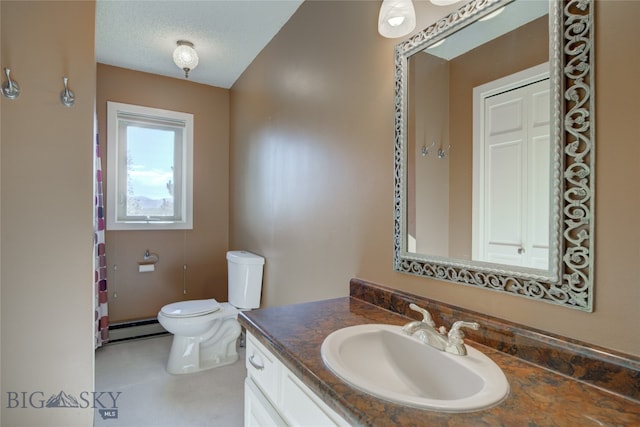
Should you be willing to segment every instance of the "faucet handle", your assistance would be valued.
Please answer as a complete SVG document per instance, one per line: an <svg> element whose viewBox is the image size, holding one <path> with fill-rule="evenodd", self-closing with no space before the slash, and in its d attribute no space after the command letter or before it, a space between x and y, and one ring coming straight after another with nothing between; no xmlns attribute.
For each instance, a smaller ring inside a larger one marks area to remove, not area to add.
<svg viewBox="0 0 640 427"><path fill-rule="evenodd" d="M451 340L459 340L461 341L464 335L460 328L465 327L470 328L474 330L478 330L480 325L476 322L456 321L452 326L448 334L448 338Z"/></svg>
<svg viewBox="0 0 640 427"><path fill-rule="evenodd" d="M463 356L467 355L467 350L464 344L464 333L459 329L463 327L467 327L475 330L479 330L479 324L475 322L457 321L452 325L451 329L447 335L448 339L448 343L445 350L451 353Z"/></svg>
<svg viewBox="0 0 640 427"><path fill-rule="evenodd" d="M427 310L420 307L413 303L411 303L408 307L414 311L421 313L423 316L423 322L431 326L431 327L435 328L435 323L433 320L431 315Z"/></svg>

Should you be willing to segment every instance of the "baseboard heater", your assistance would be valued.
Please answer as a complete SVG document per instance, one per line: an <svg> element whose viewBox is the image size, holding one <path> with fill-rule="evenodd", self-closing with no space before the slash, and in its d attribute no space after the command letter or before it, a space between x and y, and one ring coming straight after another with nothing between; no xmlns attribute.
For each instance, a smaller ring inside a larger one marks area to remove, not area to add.
<svg viewBox="0 0 640 427"><path fill-rule="evenodd" d="M114 342L154 336L158 335L169 334L159 323L157 319L152 318L150 319L143 319L132 321L109 324L109 342Z"/></svg>

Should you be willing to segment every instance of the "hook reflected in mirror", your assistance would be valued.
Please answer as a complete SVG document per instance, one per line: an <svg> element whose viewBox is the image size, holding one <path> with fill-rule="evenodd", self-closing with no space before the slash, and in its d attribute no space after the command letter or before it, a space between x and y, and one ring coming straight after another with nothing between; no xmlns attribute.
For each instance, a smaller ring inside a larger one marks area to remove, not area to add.
<svg viewBox="0 0 640 427"><path fill-rule="evenodd" d="M434 142L428 147L424 144L421 149L421 155L424 157L428 156L432 150L435 146L436 143Z"/></svg>
<svg viewBox="0 0 640 427"><path fill-rule="evenodd" d="M428 147L425 142L422 147L420 152L422 157L426 157L432 153L436 145L436 142L432 142ZM451 147L450 143L446 148L442 148L442 146L438 147L436 154L438 159L443 159L448 157Z"/></svg>
<svg viewBox="0 0 640 427"><path fill-rule="evenodd" d="M446 149L439 148L437 153L437 157L440 159L442 159L446 158L449 154L451 147L450 143L446 148Z"/></svg>

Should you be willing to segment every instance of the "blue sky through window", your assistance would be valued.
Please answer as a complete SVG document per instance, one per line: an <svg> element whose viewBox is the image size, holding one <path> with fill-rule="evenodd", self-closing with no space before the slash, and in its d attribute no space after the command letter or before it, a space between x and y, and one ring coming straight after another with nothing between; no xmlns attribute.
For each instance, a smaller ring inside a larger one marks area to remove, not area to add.
<svg viewBox="0 0 640 427"><path fill-rule="evenodd" d="M167 186L174 183L174 150L175 132L171 130L155 129L143 127L127 126L127 154L129 162L127 169L127 177L128 187L134 197L146 197L153 200L172 199L173 197Z"/></svg>

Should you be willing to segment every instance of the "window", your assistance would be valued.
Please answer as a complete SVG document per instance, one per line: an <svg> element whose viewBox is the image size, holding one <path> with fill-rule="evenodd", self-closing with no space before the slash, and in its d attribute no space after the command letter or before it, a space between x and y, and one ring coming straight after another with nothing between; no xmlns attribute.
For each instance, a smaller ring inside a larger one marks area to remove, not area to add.
<svg viewBox="0 0 640 427"><path fill-rule="evenodd" d="M193 128L193 115L184 113L112 102L108 102L107 175L107 229L120 230L192 229L192 214Z"/></svg>

